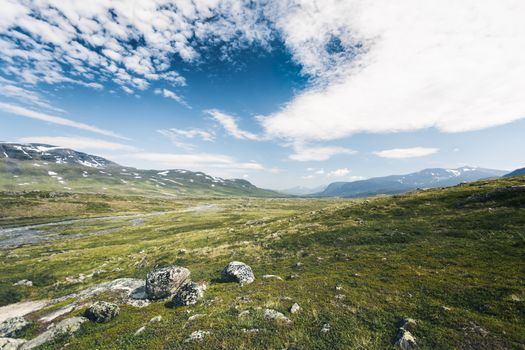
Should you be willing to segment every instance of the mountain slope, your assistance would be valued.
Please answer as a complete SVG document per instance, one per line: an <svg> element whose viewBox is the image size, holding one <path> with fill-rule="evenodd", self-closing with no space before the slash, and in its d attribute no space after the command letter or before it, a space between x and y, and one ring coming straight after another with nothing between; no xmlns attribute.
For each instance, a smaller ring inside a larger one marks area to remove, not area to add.
<svg viewBox="0 0 525 350"><path fill-rule="evenodd" d="M506 172L498 170L469 167L463 167L455 169L445 169L439 168L427 169L414 173L403 175L394 175L351 182L336 182L331 184L323 191L314 195L321 197L361 197L384 194L395 194L410 191L419 188L425 188L444 187L456 185L463 182L469 182L487 178L501 177Z"/></svg>
<svg viewBox="0 0 525 350"><path fill-rule="evenodd" d="M279 192L290 195L303 196L321 192L325 190L327 186L328 185L323 185L312 188L301 186L297 186L287 189L277 191Z"/></svg>
<svg viewBox="0 0 525 350"><path fill-rule="evenodd" d="M40 190L53 191L109 193L172 196L225 196L230 195L274 197L280 195L275 192L258 188L246 180L238 179L224 179L207 175L201 172L194 172L180 169L159 171L155 170L142 170L130 167L125 167L101 157L80 152L65 148L41 144L30 144L0 143L0 190L9 191L29 191Z"/></svg>
<svg viewBox="0 0 525 350"><path fill-rule="evenodd" d="M525 175L525 168L519 168L521 169L517 169L503 176L505 177L509 177Z"/></svg>

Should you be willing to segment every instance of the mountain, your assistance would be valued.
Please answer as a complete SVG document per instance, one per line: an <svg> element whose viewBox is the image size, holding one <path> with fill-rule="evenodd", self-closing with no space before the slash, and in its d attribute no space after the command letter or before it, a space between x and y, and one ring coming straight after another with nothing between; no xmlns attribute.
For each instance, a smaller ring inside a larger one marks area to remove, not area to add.
<svg viewBox="0 0 525 350"><path fill-rule="evenodd" d="M323 185L312 188L311 188L303 186L297 186L287 189L277 191L279 192L290 195L300 196L304 196L324 191L326 189L327 185Z"/></svg>
<svg viewBox="0 0 525 350"><path fill-rule="evenodd" d="M420 188L425 188L444 187L456 185L465 182L469 182L487 178L495 178L504 175L505 171L472 167L463 167L455 169L445 169L441 168L425 169L421 171L404 175L394 175L351 182L338 182L332 183L323 191L312 195L318 197L363 197L384 194L394 194L406 192Z"/></svg>
<svg viewBox="0 0 525 350"><path fill-rule="evenodd" d="M176 196L226 196L230 195L271 197L282 196L276 192L258 188L246 180L238 179L225 179L211 176L201 172L196 172L180 169L159 171L155 170L143 170L130 167L125 167L101 157L80 152L66 148L42 144L32 144L0 143L0 190L9 191L57 191L147 195Z"/></svg>
<svg viewBox="0 0 525 350"><path fill-rule="evenodd" d="M525 168L519 168L521 169L517 169L509 173L504 175L504 177L509 177L525 175Z"/></svg>

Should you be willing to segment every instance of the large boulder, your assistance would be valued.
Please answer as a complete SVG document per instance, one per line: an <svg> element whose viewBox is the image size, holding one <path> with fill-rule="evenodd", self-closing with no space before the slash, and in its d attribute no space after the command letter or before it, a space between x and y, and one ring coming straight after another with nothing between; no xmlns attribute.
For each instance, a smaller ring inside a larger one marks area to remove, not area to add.
<svg viewBox="0 0 525 350"><path fill-rule="evenodd" d="M18 316L18 317L7 318L4 322L0 323L0 337L16 337L16 334L23 330L30 323L23 317Z"/></svg>
<svg viewBox="0 0 525 350"><path fill-rule="evenodd" d="M103 301L97 301L88 308L85 312L84 316L90 320L94 322L101 323L106 323L110 321L118 315L120 310L118 305L111 303Z"/></svg>
<svg viewBox="0 0 525 350"><path fill-rule="evenodd" d="M186 283L190 276L190 271L184 267L174 266L168 266L170 267L159 268L147 274L145 289L147 297L154 300L166 298L176 293L179 288L185 283Z"/></svg>
<svg viewBox="0 0 525 350"><path fill-rule="evenodd" d="M248 284L252 283L255 279L253 272L250 266L244 263L236 261L232 261L223 270L222 274L225 279L229 281L234 281L238 282L242 285Z"/></svg>
<svg viewBox="0 0 525 350"><path fill-rule="evenodd" d="M183 285L177 292L172 301L173 306L183 306L192 305L196 304L198 300L202 299L204 295L204 291L206 287L204 284L200 284L192 282L190 282Z"/></svg>

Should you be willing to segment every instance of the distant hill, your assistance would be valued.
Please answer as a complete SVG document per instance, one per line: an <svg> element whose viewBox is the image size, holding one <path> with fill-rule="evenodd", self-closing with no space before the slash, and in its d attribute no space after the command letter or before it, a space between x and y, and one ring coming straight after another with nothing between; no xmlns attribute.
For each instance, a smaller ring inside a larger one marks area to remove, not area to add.
<svg viewBox="0 0 525 350"><path fill-rule="evenodd" d="M286 194L298 196L304 196L324 191L326 189L327 185L323 185L312 188L311 188L303 186L298 186L287 189L277 191Z"/></svg>
<svg viewBox="0 0 525 350"><path fill-rule="evenodd" d="M504 177L511 177L516 176L525 175L525 168L519 168L521 169L517 169L509 173L504 175Z"/></svg>
<svg viewBox="0 0 525 350"><path fill-rule="evenodd" d="M487 178L496 178L504 175L505 171L472 167L463 167L455 169L445 169L441 168L425 169L421 171L404 175L394 175L350 182L338 182L332 183L323 191L312 195L318 197L363 197L384 194L396 194L411 191L420 188L429 188L453 186L463 182L469 182Z"/></svg>
<svg viewBox="0 0 525 350"><path fill-rule="evenodd" d="M143 170L130 167L125 167L104 158L66 148L42 144L32 144L0 143L0 190L7 191L30 191L37 190L75 192L87 192L146 195L178 196L253 196L274 197L283 195L273 191L261 189L243 179L225 179L211 176L201 172L196 172L180 169L157 171L159 170Z"/></svg>

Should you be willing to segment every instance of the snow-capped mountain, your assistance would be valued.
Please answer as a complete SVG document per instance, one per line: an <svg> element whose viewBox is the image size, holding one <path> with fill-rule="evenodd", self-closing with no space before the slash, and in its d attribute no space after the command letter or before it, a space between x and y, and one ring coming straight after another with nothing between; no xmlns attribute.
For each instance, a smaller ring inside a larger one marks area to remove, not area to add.
<svg viewBox="0 0 525 350"><path fill-rule="evenodd" d="M418 172L402 175L394 175L351 182L338 182L332 183L323 191L314 195L324 197L332 196L343 197L360 197L383 194L393 194L407 192L419 188L427 188L453 186L465 182L469 182L487 178L496 178L504 175L506 171L465 166L460 168L452 169L437 168L425 169Z"/></svg>
<svg viewBox="0 0 525 350"><path fill-rule="evenodd" d="M66 148L40 144L21 144L0 142L0 190L15 191L41 190L58 191L114 193L123 194L150 194L172 196L220 195L267 196L280 196L276 192L260 189L244 179L225 179L200 172L194 172L182 169L158 170L143 170L130 167L125 167L104 158Z"/></svg>

